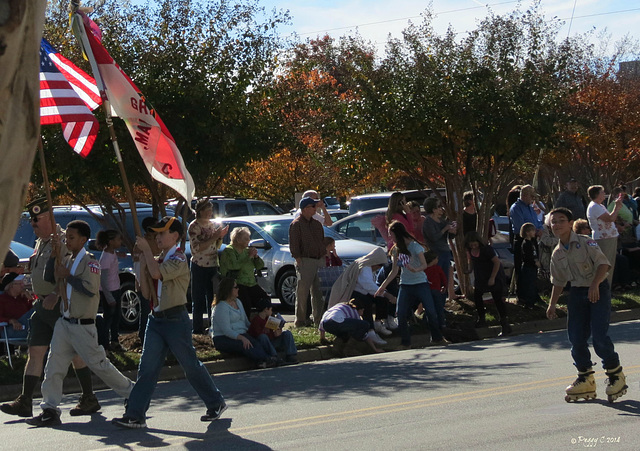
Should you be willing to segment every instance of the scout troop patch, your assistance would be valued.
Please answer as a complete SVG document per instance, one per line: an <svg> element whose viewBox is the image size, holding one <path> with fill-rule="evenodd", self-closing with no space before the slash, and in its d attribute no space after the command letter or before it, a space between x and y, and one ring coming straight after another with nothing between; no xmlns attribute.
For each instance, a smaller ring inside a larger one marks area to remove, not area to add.
<svg viewBox="0 0 640 451"><path fill-rule="evenodd" d="M98 274L100 273L100 266L99 262L95 261L90 261L88 264L89 268L91 273Z"/></svg>
<svg viewBox="0 0 640 451"><path fill-rule="evenodd" d="M587 240L587 245L593 247L598 247L598 245L596 241L594 240Z"/></svg>
<svg viewBox="0 0 640 451"><path fill-rule="evenodd" d="M186 256L183 253L179 252L176 252L169 257L169 261L187 262Z"/></svg>

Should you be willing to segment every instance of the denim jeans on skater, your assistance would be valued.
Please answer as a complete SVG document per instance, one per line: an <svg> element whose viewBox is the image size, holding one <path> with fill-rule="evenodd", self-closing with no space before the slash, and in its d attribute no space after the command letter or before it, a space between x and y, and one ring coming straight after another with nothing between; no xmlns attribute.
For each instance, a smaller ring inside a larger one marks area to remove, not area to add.
<svg viewBox="0 0 640 451"><path fill-rule="evenodd" d="M147 410L161 370L169 349L176 358L184 371L187 379L204 403L207 409L216 409L224 400L207 369L198 359L192 343L191 323L186 308L174 316L166 318L155 318L152 314L148 317L143 350L139 365L137 381L130 395L125 416L142 421L145 420Z"/></svg>
<svg viewBox="0 0 640 451"><path fill-rule="evenodd" d="M253 347L245 349L242 341L225 336L217 336L213 337L214 347L220 352L242 355L257 363L266 362L269 358L269 352L271 348L271 344L268 337L264 334L259 335L257 339L248 334L241 334L250 341Z"/></svg>
<svg viewBox="0 0 640 451"><path fill-rule="evenodd" d="M428 325L431 335L432 341L439 341L443 338L438 321L436 309L430 288L429 282L412 285L401 284L398 294L397 301L397 308L398 328L401 338L401 345L410 345L410 331L407 319L417 305L421 303L425 309L425 314L423 322Z"/></svg>
<svg viewBox="0 0 640 451"><path fill-rule="evenodd" d="M611 306L611 298L608 280L604 280L599 286L600 298L596 303L591 303L588 299L588 287L571 287L568 304L568 318L567 322L568 338L572 345L571 352L576 367L580 372L592 367L591 355L588 346L588 340L591 335L594 351L602 360L602 364L605 369L615 368L620 364L618 355L615 351L613 343L608 334Z"/></svg>
<svg viewBox="0 0 640 451"><path fill-rule="evenodd" d="M211 305L214 296L212 279L218 272L218 267L202 267L191 261L191 290L193 321L193 332L200 334L204 332L203 315L207 316L211 325Z"/></svg>

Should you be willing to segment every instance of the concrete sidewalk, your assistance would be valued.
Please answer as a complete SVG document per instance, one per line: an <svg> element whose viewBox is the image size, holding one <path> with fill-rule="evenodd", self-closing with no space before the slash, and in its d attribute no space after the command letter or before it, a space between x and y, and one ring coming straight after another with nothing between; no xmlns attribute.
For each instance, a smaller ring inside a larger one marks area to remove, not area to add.
<svg viewBox="0 0 640 451"><path fill-rule="evenodd" d="M529 334L566 329L566 317L553 320L546 320L532 321L524 324L512 325L513 331L509 337L503 339L508 340L512 336ZM211 374L216 374L246 371L255 369L255 365L247 359L240 357L235 357L204 363ZM330 346L320 346L316 348L300 350L297 355L300 363L332 359L336 357ZM640 309L613 311L611 317L611 323L635 320L640 319ZM170 381L184 378L184 373L180 365L164 366L159 381ZM22 389L22 385L5 385L0 387L0 401L8 401L14 399L20 394ZM500 332L500 325L485 328L475 329L480 339L496 338ZM412 347L418 348L431 346L429 334L418 334L412 336ZM64 393L80 393L80 388L76 378L65 378L64 385ZM400 346L400 338L395 336L385 339L389 343L383 347L392 350ZM110 388L94 375L93 381L95 390ZM366 344L364 347L354 346L349 349L352 355L362 354L366 352ZM135 381L137 370L123 372L128 377ZM34 396L40 396L39 389Z"/></svg>

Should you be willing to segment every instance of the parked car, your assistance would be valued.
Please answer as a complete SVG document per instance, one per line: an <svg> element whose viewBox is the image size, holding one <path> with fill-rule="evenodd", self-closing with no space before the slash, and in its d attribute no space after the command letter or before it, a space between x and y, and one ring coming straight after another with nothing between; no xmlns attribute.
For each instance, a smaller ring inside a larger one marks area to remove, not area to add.
<svg viewBox="0 0 640 451"><path fill-rule="evenodd" d="M295 262L289 251L289 227L294 217L287 215L277 216L252 216L218 219L217 221L225 225L229 225L229 232L238 227L248 227L251 233L251 240L250 245L258 248L258 254L264 261L265 267L257 279L261 287L272 297L278 297L283 305L293 309L295 305L295 292L297 280L294 264ZM345 265L349 264L373 250L376 246L358 241L345 238L332 230L324 227L325 236L330 236L336 240L336 250ZM229 244L230 233L223 238L224 245Z"/></svg>
<svg viewBox="0 0 640 451"><path fill-rule="evenodd" d="M223 196L212 196L210 197L203 197L210 201L213 206L213 218L228 217L262 215L279 215L284 213L281 210L268 202L260 200L241 198L227 198ZM179 200L170 200L166 205L174 211L179 207ZM197 202L202 197L193 199L191 206L193 211ZM187 219L189 222L196 218L193 212Z"/></svg>
<svg viewBox="0 0 640 451"><path fill-rule="evenodd" d="M140 301L135 290L135 277L133 271L133 263L128 248L124 247L118 250L119 258L121 301L121 324L123 328L135 329L138 325L140 306ZM53 206L53 212L57 223L64 229L70 221L78 219L86 221L91 226L92 236L87 246L99 260L101 253L93 245L97 232L104 228L118 228L111 217L105 215L100 207L96 205L88 206L90 212L80 206L74 205L67 206ZM27 246L35 246L36 237L30 222L29 212L23 212L15 235L14 240ZM127 203L120 204L124 208L125 216L125 227L127 235L132 239L135 235L131 211ZM148 216L153 216L153 209L150 204L142 203L136 203L136 209L139 222ZM168 210L166 214L174 214L173 210Z"/></svg>
<svg viewBox="0 0 640 451"><path fill-rule="evenodd" d="M328 196L323 198L323 200L327 209L330 210L340 210L341 208L339 199L335 197Z"/></svg>
<svg viewBox="0 0 640 451"><path fill-rule="evenodd" d="M371 210L379 208L387 208L389 199L395 190L389 192L373 193L352 197L349 206L349 213L353 215L358 212ZM431 189L424 189L422 190L409 190L401 191L404 195L406 200L409 201L415 200L422 204L426 198L435 195ZM444 198L446 198L446 188L438 188L438 193Z"/></svg>
<svg viewBox="0 0 640 451"><path fill-rule="evenodd" d="M339 209L337 210L327 210L331 218L334 223L341 219L345 218L345 217L349 216L349 214L348 210L345 210Z"/></svg>
<svg viewBox="0 0 640 451"><path fill-rule="evenodd" d="M15 241L11 241L10 248L16 255L19 260L19 264L22 268L26 269L29 263L30 258L35 252L34 248L26 245L22 243Z"/></svg>
<svg viewBox="0 0 640 451"><path fill-rule="evenodd" d="M387 208L385 207L360 212L353 214L335 222L330 228L337 233L343 236L343 237L362 241L379 246L386 247L386 240L381 236L380 232L372 225L371 220L377 216L386 213Z"/></svg>

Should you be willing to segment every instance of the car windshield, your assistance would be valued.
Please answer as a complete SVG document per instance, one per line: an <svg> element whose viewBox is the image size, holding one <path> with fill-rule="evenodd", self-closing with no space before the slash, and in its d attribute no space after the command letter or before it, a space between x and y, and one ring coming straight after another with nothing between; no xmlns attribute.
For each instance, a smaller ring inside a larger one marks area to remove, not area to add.
<svg viewBox="0 0 640 451"><path fill-rule="evenodd" d="M289 245L289 227L293 219L291 218L287 218L283 220L261 221L255 223L259 226L279 244L282 245ZM345 238L334 231L323 226L325 237L330 237L337 241L338 240L344 240Z"/></svg>

